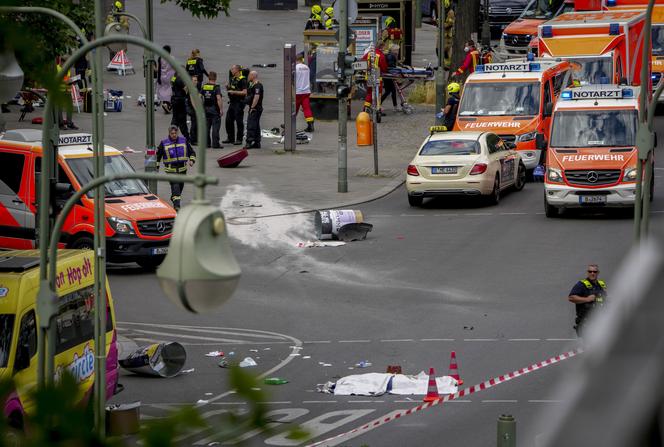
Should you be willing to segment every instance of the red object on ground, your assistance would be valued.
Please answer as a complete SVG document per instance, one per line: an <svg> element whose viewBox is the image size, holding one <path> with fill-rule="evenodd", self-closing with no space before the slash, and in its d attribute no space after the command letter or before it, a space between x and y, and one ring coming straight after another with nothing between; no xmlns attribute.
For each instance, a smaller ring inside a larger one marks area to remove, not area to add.
<svg viewBox="0 0 664 447"><path fill-rule="evenodd" d="M464 384L463 379L460 378L458 368L456 356L456 352L452 351L451 353L449 369L449 375L457 381L457 385L460 386Z"/></svg>
<svg viewBox="0 0 664 447"><path fill-rule="evenodd" d="M432 402L440 399L440 396L438 392L434 368L430 368L429 375L427 395L425 397L423 401L426 402Z"/></svg>
<svg viewBox="0 0 664 447"><path fill-rule="evenodd" d="M40 125L43 124L43 118L41 117L36 117L32 119L31 123L36 125Z"/></svg>
<svg viewBox="0 0 664 447"><path fill-rule="evenodd" d="M248 151L244 148L220 157L217 160L219 167L224 168L232 168L236 167L240 164L242 160L248 156Z"/></svg>

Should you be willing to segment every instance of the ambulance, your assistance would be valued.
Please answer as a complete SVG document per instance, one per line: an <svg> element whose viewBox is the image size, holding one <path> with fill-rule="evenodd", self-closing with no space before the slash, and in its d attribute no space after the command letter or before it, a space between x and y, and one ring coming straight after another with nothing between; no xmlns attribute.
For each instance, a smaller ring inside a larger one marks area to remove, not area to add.
<svg viewBox="0 0 664 447"><path fill-rule="evenodd" d="M651 37L652 46L651 63L651 78L654 90L662 77L664 70L664 0L655 0L655 3L652 16ZM645 11L648 4L648 0L603 0L603 8L610 11L635 10ZM660 97L660 101L664 101L664 97Z"/></svg>
<svg viewBox="0 0 664 447"><path fill-rule="evenodd" d="M546 217L556 217L567 208L633 207L635 200L638 156L636 146L640 87L617 85L585 86L564 90L555 106L546 160L546 172L544 180L544 204Z"/></svg>
<svg viewBox="0 0 664 447"><path fill-rule="evenodd" d="M35 405L30 395L37 383L39 322L36 305L40 281L40 259L38 250L17 250L4 252L0 255L0 381L13 381L13 389L3 403L3 414L10 426L23 430L26 416L32 414ZM56 290L58 297L58 308L53 323L56 335L55 346L54 371L56 380L67 370L79 383L78 399L85 400L91 395L95 377L94 362L94 261L92 252L88 250L59 250L56 274ZM106 395L108 399L119 391L118 382L119 373L116 322L112 296L106 283Z"/></svg>
<svg viewBox="0 0 664 447"><path fill-rule="evenodd" d="M598 12L576 12L563 14L539 26L538 35L539 57L561 58L570 61L574 74L574 79L582 85L597 84L614 84L623 83L631 85L639 85L642 60L645 14L641 11L602 11Z"/></svg>
<svg viewBox="0 0 664 447"><path fill-rule="evenodd" d="M111 262L135 262L146 268L154 268L162 262L167 252L176 213L172 207L150 192L141 180L116 180L105 185L107 259ZM36 247L36 229L38 206L38 180L41 174L42 151L41 147L42 135L41 130L31 129L9 130L0 141L0 248L11 249L28 249ZM92 139L90 134L62 134L59 139L58 152L58 170L54 201L56 208L61 209L72 194L93 179L93 164ZM93 191L81 198L64 223L61 248L90 249L93 245L94 224ZM119 151L106 145L105 150L105 174L117 174L134 172L132 167Z"/></svg>
<svg viewBox="0 0 664 447"><path fill-rule="evenodd" d="M486 131L495 133L504 141L515 145L526 168L532 171L541 161L541 153L546 147L545 136L548 135L553 105L564 87L572 85L570 65L567 61L538 60L530 61L524 59L481 65L477 65L475 72L470 75L465 82L454 127L454 131Z"/></svg>

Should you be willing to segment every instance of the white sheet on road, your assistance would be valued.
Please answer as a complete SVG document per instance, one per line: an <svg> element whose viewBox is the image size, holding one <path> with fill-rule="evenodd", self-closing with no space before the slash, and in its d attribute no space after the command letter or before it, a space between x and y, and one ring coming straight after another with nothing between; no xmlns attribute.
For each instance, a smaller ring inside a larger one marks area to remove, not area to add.
<svg viewBox="0 0 664 447"><path fill-rule="evenodd" d="M334 387L334 395L348 395L379 396L386 393L398 395L426 395L428 386L428 376L424 371L416 375L391 374L383 373L370 373L347 376L342 378L337 381ZM436 377L437 386L439 394L451 394L457 392L456 380L449 376Z"/></svg>

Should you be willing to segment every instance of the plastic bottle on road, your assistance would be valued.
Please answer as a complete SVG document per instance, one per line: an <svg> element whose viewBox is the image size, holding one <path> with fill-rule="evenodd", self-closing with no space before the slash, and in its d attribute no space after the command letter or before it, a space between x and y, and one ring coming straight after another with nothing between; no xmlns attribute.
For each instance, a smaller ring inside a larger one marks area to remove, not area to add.
<svg viewBox="0 0 664 447"><path fill-rule="evenodd" d="M276 377L272 377L270 378L266 378L264 381L265 384L272 385L280 385L289 383L289 381L285 379Z"/></svg>

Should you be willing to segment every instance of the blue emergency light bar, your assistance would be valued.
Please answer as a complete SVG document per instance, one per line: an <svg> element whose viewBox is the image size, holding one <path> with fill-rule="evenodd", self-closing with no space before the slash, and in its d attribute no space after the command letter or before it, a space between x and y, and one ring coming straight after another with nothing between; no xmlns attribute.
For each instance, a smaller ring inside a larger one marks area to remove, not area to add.
<svg viewBox="0 0 664 447"><path fill-rule="evenodd" d="M617 4L617 0L607 0L607 4L606 2L607 7L615 7Z"/></svg>
<svg viewBox="0 0 664 447"><path fill-rule="evenodd" d="M620 33L620 27L619 23L611 23L609 26L609 35L619 35Z"/></svg>
<svg viewBox="0 0 664 447"><path fill-rule="evenodd" d="M552 26L548 25L549 26L543 26L542 29L542 37L547 38L549 38L553 37L553 30Z"/></svg>
<svg viewBox="0 0 664 447"><path fill-rule="evenodd" d="M634 98L634 91L630 88L625 88L619 89L580 89L566 90L561 93L561 100L573 100L596 99L611 99Z"/></svg>
<svg viewBox="0 0 664 447"><path fill-rule="evenodd" d="M541 64L532 62L519 62L515 63L496 63L481 65L477 65L475 68L475 72L482 73L511 72L528 72L541 71Z"/></svg>

